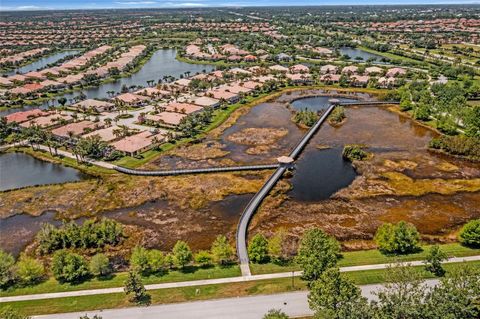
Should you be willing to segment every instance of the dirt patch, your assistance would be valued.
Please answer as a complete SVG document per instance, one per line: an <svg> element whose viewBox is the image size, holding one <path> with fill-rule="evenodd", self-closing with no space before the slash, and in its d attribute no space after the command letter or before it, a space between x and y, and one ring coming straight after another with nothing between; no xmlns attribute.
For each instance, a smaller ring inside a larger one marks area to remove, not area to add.
<svg viewBox="0 0 480 319"><path fill-rule="evenodd" d="M247 128L235 133L228 136L228 140L232 142L244 145L251 145L255 146L262 145L270 145L288 134L288 129L268 128Z"/></svg>
<svg viewBox="0 0 480 319"><path fill-rule="evenodd" d="M168 153L171 155L176 156L192 160L196 160L194 161L210 159L219 158L223 157L229 154L229 152L222 150L223 145L217 142L210 143L201 143L177 148Z"/></svg>

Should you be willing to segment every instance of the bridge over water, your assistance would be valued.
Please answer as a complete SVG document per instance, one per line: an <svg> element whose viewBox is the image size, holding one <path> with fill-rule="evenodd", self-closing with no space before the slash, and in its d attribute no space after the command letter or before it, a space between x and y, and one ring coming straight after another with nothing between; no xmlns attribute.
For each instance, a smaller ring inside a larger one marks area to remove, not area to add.
<svg viewBox="0 0 480 319"><path fill-rule="evenodd" d="M254 196L248 204L241 215L239 223L237 227L236 241L237 253L240 263L241 270L243 276L251 276L247 246L247 234L249 222L262 202L283 175L287 169L287 167L281 164L262 187ZM303 137L289 155L295 161L308 143L328 117L336 106L357 106L397 104L399 102L373 101L371 102L360 102L338 103L331 105L322 115Z"/></svg>
<svg viewBox="0 0 480 319"><path fill-rule="evenodd" d="M120 172L133 175L154 176L165 176L208 173L213 173L254 170L264 170L275 169L275 171L269 178L258 192L252 198L245 208L240 218L237 228L236 239L237 255L239 259L242 275L247 276L251 276L247 247L247 234L249 222L265 198L287 170L290 164L278 164L255 165L224 167L217 167L190 169L168 170L160 170L154 171L130 169L123 167L116 166L114 169ZM322 125L336 106L367 106L380 105L399 104L399 102L391 101L361 101L357 102L353 102L335 103L329 106L328 108L302 138L288 156L294 161L298 158L302 151Z"/></svg>

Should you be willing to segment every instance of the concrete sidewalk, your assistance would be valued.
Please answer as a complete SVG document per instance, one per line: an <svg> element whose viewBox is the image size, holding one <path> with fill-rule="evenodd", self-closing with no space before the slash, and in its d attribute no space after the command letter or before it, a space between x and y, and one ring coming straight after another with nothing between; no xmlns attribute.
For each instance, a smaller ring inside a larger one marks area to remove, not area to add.
<svg viewBox="0 0 480 319"><path fill-rule="evenodd" d="M152 290L187 287L198 286L244 282L272 279L295 277L301 276L302 272L287 272L266 274L234 277L226 278L210 279L190 281L165 283L145 285L146 290ZM73 291L52 293L35 294L4 297L0 297L0 303L22 301L32 300L51 299L67 297L74 297L92 295L96 295L116 293L123 293L123 287L116 287L112 288L97 289ZM341 267L340 272L348 272L385 269L393 264L377 264L375 265L369 265L346 267ZM451 258L443 263L457 263L467 261L480 261L480 256L474 256L455 258ZM420 266L424 265L424 261L413 261L404 263L413 266Z"/></svg>
<svg viewBox="0 0 480 319"><path fill-rule="evenodd" d="M241 297L177 303L144 307L135 307L119 309L98 310L85 312L57 314L38 316L33 317L40 319L76 319L86 314L91 317L96 314L101 316L106 319L132 319L149 318L176 319L180 318L185 319L196 319L200 318L219 319L260 319L271 309L279 309L286 313L289 317L301 317L314 315L308 304L308 291L295 292ZM361 292L363 296L370 300L375 300L377 292L381 290L384 286L380 284L360 286ZM425 285L432 287L438 284L438 280L425 280Z"/></svg>

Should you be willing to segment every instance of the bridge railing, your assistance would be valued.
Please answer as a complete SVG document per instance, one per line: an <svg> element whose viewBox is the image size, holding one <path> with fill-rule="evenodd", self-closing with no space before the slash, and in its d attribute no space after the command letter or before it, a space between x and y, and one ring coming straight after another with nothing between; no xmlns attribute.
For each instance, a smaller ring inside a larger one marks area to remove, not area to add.
<svg viewBox="0 0 480 319"><path fill-rule="evenodd" d="M281 164L267 164L263 165L236 166L226 167L216 167L204 168L190 169L168 170L145 170L131 169L119 166L115 167L116 170L123 173L132 175L151 176L163 176L180 175L191 174L206 173L227 172L234 171L257 170L261 170L274 169L278 168Z"/></svg>

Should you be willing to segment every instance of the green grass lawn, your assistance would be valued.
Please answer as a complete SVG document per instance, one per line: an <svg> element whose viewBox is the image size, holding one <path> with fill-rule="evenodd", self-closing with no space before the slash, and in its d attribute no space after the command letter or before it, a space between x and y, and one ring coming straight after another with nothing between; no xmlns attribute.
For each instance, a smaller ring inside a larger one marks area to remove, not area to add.
<svg viewBox="0 0 480 319"><path fill-rule="evenodd" d="M428 62L422 61L417 60L412 58L402 56L387 52L382 52L370 49L366 47L360 46L359 49L360 49L369 53L370 53L382 56L390 59L395 62L404 62L410 64L421 65L428 64Z"/></svg>
<svg viewBox="0 0 480 319"><path fill-rule="evenodd" d="M279 278L281 279L261 280L257 281L222 284L188 287L153 290L147 291L151 296L151 304L161 304L190 301L244 296L251 295L261 295L303 290L306 290L306 283L298 278ZM83 311L99 309L106 309L136 306L128 302L126 296L122 293L115 293L113 294L59 298L56 299L1 303L0 308L9 306L20 311L25 314L33 314L37 315L53 313ZM356 284L360 285L380 283L385 281L385 275L388 270L372 270L348 273L342 274L351 280ZM422 267L414 267L419 271L423 278L434 278L431 274L425 272ZM451 264L444 267L447 272L459 265ZM470 262L469 265L480 268L480 262Z"/></svg>
<svg viewBox="0 0 480 319"><path fill-rule="evenodd" d="M115 273L111 278L105 279L101 279L95 278L76 285L65 283L61 284L52 277L46 281L37 285L21 288L10 289L5 291L0 291L0 297L8 296L21 295L70 291L118 287L122 287L127 276L126 272ZM227 267L195 268L188 269L184 272L180 271L170 271L164 275L153 275L141 277L144 284L154 284L170 282L189 281L205 279L210 279L231 277L240 276L241 274L238 264Z"/></svg>
<svg viewBox="0 0 480 319"><path fill-rule="evenodd" d="M431 246L422 246L423 251L418 253L400 256L389 256L383 255L379 250L367 250L342 253L343 257L340 259L338 263L340 267L356 266L363 265L376 264L391 263L397 261L405 261L424 260ZM295 271L300 270L299 266L293 263L283 266L271 263L264 264L251 264L251 268L252 274L260 274L280 272ZM476 255L480 255L480 249L472 249L456 243L441 245L441 249L450 257L460 257Z"/></svg>

